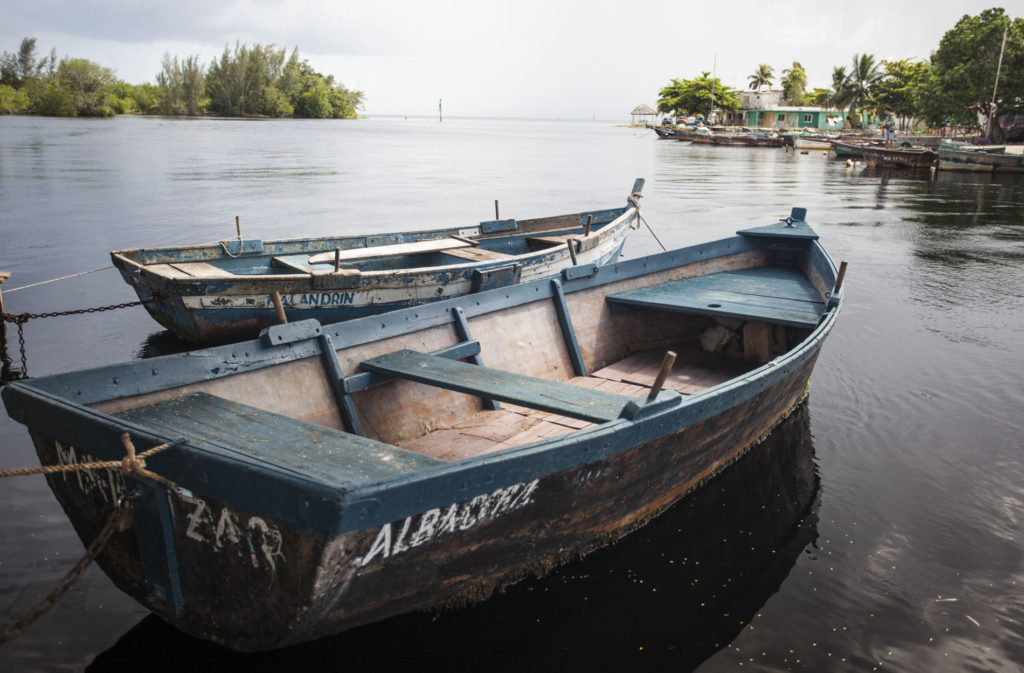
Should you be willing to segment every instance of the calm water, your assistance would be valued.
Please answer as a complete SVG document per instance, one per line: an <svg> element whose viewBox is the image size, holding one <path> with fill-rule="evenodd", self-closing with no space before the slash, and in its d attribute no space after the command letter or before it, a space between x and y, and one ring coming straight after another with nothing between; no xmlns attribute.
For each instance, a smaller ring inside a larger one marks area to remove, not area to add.
<svg viewBox="0 0 1024 673"><path fill-rule="evenodd" d="M646 177L644 217L668 247L728 236L740 228L769 223L801 205L835 258L849 260L847 305L817 365L809 403L768 441L707 489L617 545L463 612L405 616L305 646L243 658L179 635L120 594L96 567L22 637L0 648L0 670L260 670L390 670L501 670L1020 671L1024 665L1024 421L1024 179L945 174L883 174L823 157L778 150L690 146L606 123L382 119L336 122L135 119L60 120L0 117L0 269L14 272L3 295L6 311L40 313L134 301L135 296L112 269L14 293L19 286L108 265L112 248L207 242L234 236L236 214L247 237L269 238L466 224L493 218L496 198L503 217L529 217L621 204L635 177ZM82 546L40 476L0 481L0 629L44 597L81 555ZM36 376L166 352L177 347L139 307L100 314L33 320L25 327L29 374ZM0 415L0 468L36 463L26 430ZM634 232L623 254L634 256L659 250L649 231Z"/></svg>

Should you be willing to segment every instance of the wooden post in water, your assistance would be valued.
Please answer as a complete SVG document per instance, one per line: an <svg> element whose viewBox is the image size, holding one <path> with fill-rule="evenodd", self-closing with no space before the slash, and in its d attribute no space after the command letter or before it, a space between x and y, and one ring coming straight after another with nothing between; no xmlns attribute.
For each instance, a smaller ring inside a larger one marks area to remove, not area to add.
<svg viewBox="0 0 1024 673"><path fill-rule="evenodd" d="M284 309L279 292L275 290L271 294L271 296L279 323L283 324L287 322L287 318Z"/></svg>
<svg viewBox="0 0 1024 673"><path fill-rule="evenodd" d="M648 397L648 401L653 400L661 390L674 364L677 354L673 351L667 351L665 355L660 369L652 386Z"/></svg>
<svg viewBox="0 0 1024 673"><path fill-rule="evenodd" d="M2 375L0 375L0 380L7 381L11 372L11 362L9 357L7 348L6 321L1 315L4 314L2 286L3 282L11 276L11 273L6 271L0 271L0 367L2 367Z"/></svg>

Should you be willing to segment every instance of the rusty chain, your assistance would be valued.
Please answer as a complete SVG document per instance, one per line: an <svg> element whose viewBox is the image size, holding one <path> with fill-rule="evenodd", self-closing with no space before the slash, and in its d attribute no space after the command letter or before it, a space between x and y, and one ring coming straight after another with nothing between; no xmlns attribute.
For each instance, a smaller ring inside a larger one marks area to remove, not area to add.
<svg viewBox="0 0 1024 673"><path fill-rule="evenodd" d="M4 364L4 380L11 380L29 378L27 370L27 360L24 333L24 324L31 319L46 318L95 313L149 304L153 299L104 306L43 313L22 313L18 314L0 313L0 320L14 324L17 328L21 365L21 371L13 371L10 366L10 359L6 351L6 340L4 340L5 351L2 355Z"/></svg>

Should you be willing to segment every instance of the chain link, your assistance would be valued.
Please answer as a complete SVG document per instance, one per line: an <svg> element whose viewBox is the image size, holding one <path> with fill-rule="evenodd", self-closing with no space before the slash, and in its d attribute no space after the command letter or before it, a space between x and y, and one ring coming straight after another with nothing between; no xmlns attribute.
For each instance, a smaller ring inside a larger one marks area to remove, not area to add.
<svg viewBox="0 0 1024 673"><path fill-rule="evenodd" d="M128 302L112 305L54 312L38 313L22 313L18 314L0 313L0 320L15 324L17 328L21 362L21 371L15 371L9 368L10 359L7 353L3 353L4 370L2 379L5 381L29 378L27 370L27 361L24 332L24 324L31 319L46 318L96 313L142 305L152 302L153 299L139 301ZM3 344L6 348L6 338Z"/></svg>
<svg viewBox="0 0 1024 673"><path fill-rule="evenodd" d="M30 313L13 314L3 313L3 319L9 322L24 322L30 319L45 318L84 314L101 312L142 305L148 303L153 300L146 300L144 301L129 302L113 305L55 312L51 312L34 314Z"/></svg>

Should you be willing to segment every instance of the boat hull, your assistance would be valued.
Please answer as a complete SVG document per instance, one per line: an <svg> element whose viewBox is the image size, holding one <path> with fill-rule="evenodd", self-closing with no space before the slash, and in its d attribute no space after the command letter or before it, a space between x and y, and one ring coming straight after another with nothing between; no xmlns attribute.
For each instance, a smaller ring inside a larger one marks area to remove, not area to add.
<svg viewBox="0 0 1024 673"><path fill-rule="evenodd" d="M607 456L546 473L541 466L523 472L520 480L485 494L435 507L377 526L340 534L327 530L298 531L284 521L247 512L220 500L178 489L165 492L172 528L184 606L178 611L146 582L140 558L148 553L133 530L116 534L96 561L123 591L182 631L245 652L298 643L413 610L442 606L453 607L485 599L498 589L529 575L542 575L554 567L612 543L650 519L750 450L798 404L804 394L819 349L813 348L774 374L757 395L745 390L723 410L710 414L694 423L670 416L650 419L627 433L577 438L573 452ZM82 540L93 539L126 491L118 472L96 469L86 473L47 477L50 485ZM41 434L33 433L41 464L59 464L92 458Z"/></svg>
<svg viewBox="0 0 1024 673"><path fill-rule="evenodd" d="M938 150L938 163L940 170L967 172L998 173L1017 173L1024 172L1024 154L996 153L982 149L962 150L940 146Z"/></svg>
<svg viewBox="0 0 1024 673"><path fill-rule="evenodd" d="M794 148L797 150L822 150L827 151L833 148L831 144L828 140L822 140L806 139L798 137L794 139Z"/></svg>
<svg viewBox="0 0 1024 673"><path fill-rule="evenodd" d="M329 258L334 245L354 245L357 254L376 237L355 237L330 243L317 239L275 242L251 242L260 253L252 262L232 251L226 244L200 249L113 251L112 260L154 320L184 340L196 343L221 343L255 337L261 329L279 323L272 296L277 292L288 320L316 319L325 325L457 297L492 288L547 277L576 264L606 265L618 259L628 232L638 224L637 207L630 207L537 220L561 225L562 238L576 232L575 260L567 246L550 244L540 249L521 252L528 234L504 236L515 243L517 254L495 254L478 262L461 262L442 253L424 256L423 264L414 262L414 255L373 261L380 268L359 272L333 272L329 262L315 269L305 261L323 249ZM479 234L481 228L417 233L409 245L430 244L444 236ZM274 272L273 262L298 258L309 272ZM201 270L192 278L177 270L195 267ZM594 232L583 236L586 220L594 220ZM241 267L244 263L261 270L255 273ZM529 228L531 221L519 222L520 227Z"/></svg>
<svg viewBox="0 0 1024 673"><path fill-rule="evenodd" d="M478 267L464 266L452 269L430 269L354 279L340 277L335 288L327 281L319 282L314 278L310 288L305 279L269 278L257 282L242 281L216 286L207 282L197 289L203 294L178 294L152 284L143 277L127 276L149 313L156 321L181 338L194 343L220 343L254 336L261 330L278 322L271 294L278 292L287 317L291 321L313 318L325 324L350 320L467 295L474 292L474 272L507 268L508 264L493 264ZM574 264L567 249L563 247L519 262L522 266L514 282L524 282L553 275ZM577 263L602 265L614 262L619 256L633 220L624 222L606 235L599 246L577 254Z"/></svg>
<svg viewBox="0 0 1024 673"><path fill-rule="evenodd" d="M864 160L870 166L901 168L930 168L936 165L938 161L938 156L936 152L926 149L891 149L868 147L862 149Z"/></svg>

